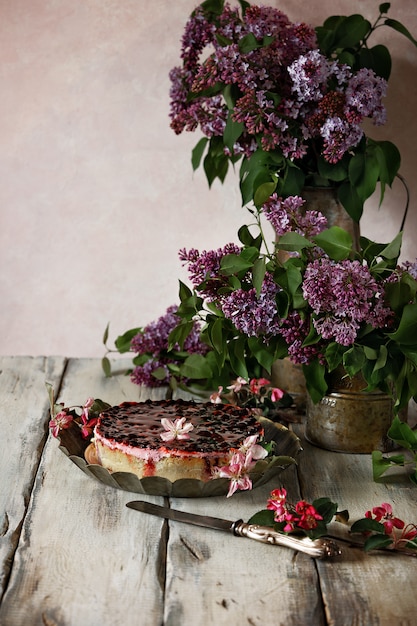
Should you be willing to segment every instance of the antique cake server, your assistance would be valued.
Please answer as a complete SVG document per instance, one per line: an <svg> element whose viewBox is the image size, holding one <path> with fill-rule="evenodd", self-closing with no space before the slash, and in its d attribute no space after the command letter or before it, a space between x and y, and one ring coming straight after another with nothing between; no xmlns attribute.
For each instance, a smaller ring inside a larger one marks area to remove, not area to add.
<svg viewBox="0 0 417 626"><path fill-rule="evenodd" d="M243 520L231 521L208 516L199 515L141 501L131 501L126 504L127 507L146 513L167 519L218 530L228 531L236 536L250 538L267 544L284 546L305 553L314 558L334 557L341 554L341 550L338 544L329 538L321 538L313 540L307 537L299 538L277 532L266 526L245 523Z"/></svg>

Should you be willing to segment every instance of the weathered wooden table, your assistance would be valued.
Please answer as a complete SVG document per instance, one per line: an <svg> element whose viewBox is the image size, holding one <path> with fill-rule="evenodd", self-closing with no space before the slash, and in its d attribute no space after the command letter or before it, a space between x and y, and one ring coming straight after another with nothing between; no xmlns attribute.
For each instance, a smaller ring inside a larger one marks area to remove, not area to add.
<svg viewBox="0 0 417 626"><path fill-rule="evenodd" d="M1 626L84 626L151 625L192 626L201 624L226 625L366 625L391 626L415 624L417 609L417 558L384 552L366 554L360 549L343 542L343 554L335 559L318 560L286 548L266 545L217 531L161 520L126 508L125 504L134 498L164 504L163 497L143 496L108 487L86 476L59 450L57 440L48 435L48 401L44 382L51 382L65 404L82 404L91 395L113 403L138 399L139 390L125 377L103 378L99 359L85 359L5 357L0 358L0 461L1 483L0 492ZM298 467L287 468L276 481L248 492L241 492L230 498L170 499L170 507L232 519L247 518L264 507L270 490L284 484L292 501L327 496L349 510L351 519L362 517L366 509L390 501L399 517L417 522L417 490L409 481L378 484L372 481L370 456L329 453L302 442L304 449L298 457Z"/></svg>

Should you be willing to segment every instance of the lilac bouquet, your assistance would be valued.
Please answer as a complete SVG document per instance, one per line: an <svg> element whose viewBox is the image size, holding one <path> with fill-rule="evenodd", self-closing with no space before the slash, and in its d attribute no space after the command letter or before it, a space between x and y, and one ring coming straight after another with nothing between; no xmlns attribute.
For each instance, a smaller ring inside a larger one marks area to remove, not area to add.
<svg viewBox="0 0 417 626"><path fill-rule="evenodd" d="M268 372L276 359L288 357L295 363L302 365L309 394L314 402L318 402L327 392L327 374L342 364L350 377L361 372L367 383L369 391L377 388L388 393L394 392L397 411L406 406L411 397L417 398L417 262L398 265L401 243L401 233L389 244L376 243L364 237L360 237L360 251L354 249L351 235L336 225L326 229L326 219L317 211L303 211L303 200L295 195L285 198L273 194L260 209L250 210L254 223L239 228L240 245L229 244L215 251L180 250L180 258L187 267L192 284L191 288L181 283L181 303L177 312L182 321L169 335L169 345L183 342L190 324L199 319L203 325L200 336L211 348L210 365L220 372L225 363L230 364L235 375L248 380L247 363L254 359ZM281 235L276 242L269 244L264 235L263 220L268 220ZM286 251L284 260L276 251Z"/></svg>
<svg viewBox="0 0 417 626"><path fill-rule="evenodd" d="M373 194L379 181L383 200L385 186L392 184L400 165L400 153L391 141L376 141L365 135L361 122L368 118L377 126L385 123L386 113L383 101L391 68L390 52L384 45L369 46L369 39L378 27L387 26L404 35L416 46L416 41L402 24L386 17L390 3L379 5L379 15L373 25L361 15L329 17L322 26L315 28L301 22L293 23L277 8L253 5L240 0L240 10L221 0L205 0L190 16L183 35L181 53L182 65L171 70L171 126L176 134L199 129L203 135L193 151L192 163L195 170L202 161L209 185L218 177L223 183L229 165L241 161L240 183L243 205L253 201L258 208L275 192L282 197L300 194L304 185L337 187L339 199L354 220L359 221L365 200Z"/></svg>

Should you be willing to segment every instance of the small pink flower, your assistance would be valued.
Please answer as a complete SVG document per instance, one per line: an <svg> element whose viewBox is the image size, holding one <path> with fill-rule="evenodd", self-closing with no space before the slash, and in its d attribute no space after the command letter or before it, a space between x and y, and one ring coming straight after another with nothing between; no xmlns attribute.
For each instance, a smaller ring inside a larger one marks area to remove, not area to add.
<svg viewBox="0 0 417 626"><path fill-rule="evenodd" d="M256 443L257 441L258 435L253 435L246 438L243 443L239 450L245 457L245 462L248 467L252 462L252 460L259 460L265 458L268 454L267 450L262 446Z"/></svg>
<svg viewBox="0 0 417 626"><path fill-rule="evenodd" d="M283 398L285 392L279 388L272 388L271 395L271 399L273 402L277 402Z"/></svg>
<svg viewBox="0 0 417 626"><path fill-rule="evenodd" d="M317 522L323 519L313 506L304 501L299 501L296 505L295 510L299 518L297 523L298 527L308 530L313 529L317 527Z"/></svg>
<svg viewBox="0 0 417 626"><path fill-rule="evenodd" d="M223 478L227 478L230 480L230 484L227 496L228 497L232 496L237 490L248 490L252 489L252 482L247 473L247 468L245 464L245 456L238 452L232 456L229 465L216 469L216 477Z"/></svg>
<svg viewBox="0 0 417 626"><path fill-rule="evenodd" d="M388 503L382 503L381 505L372 509L372 512L368 510L365 514L366 518L374 519L384 525L385 531L387 535L392 535L394 528L399 529L403 529L405 525L404 521L393 515L392 506Z"/></svg>
<svg viewBox="0 0 417 626"><path fill-rule="evenodd" d="M247 385L249 383L242 377L238 377L234 383L226 388L235 393L237 393L241 390L243 386Z"/></svg>
<svg viewBox="0 0 417 626"><path fill-rule="evenodd" d="M221 386L219 386L217 392L213 392L210 396L210 401L215 404L219 404L222 403L222 399L221 395L223 391L223 387Z"/></svg>
<svg viewBox="0 0 417 626"><path fill-rule="evenodd" d="M94 398L90 397L89 397L84 405L82 409L81 419L84 425L88 422L89 416L89 410L95 402Z"/></svg>
<svg viewBox="0 0 417 626"><path fill-rule="evenodd" d="M176 440L186 440L190 438L189 433L194 427L191 422L186 423L186 417L177 418L174 422L168 418L161 418L161 424L166 432L161 433L160 436L164 442L170 442Z"/></svg>
<svg viewBox="0 0 417 626"><path fill-rule="evenodd" d="M49 422L49 427L53 436L58 437L60 431L69 428L73 420L73 417L67 413L65 409L64 409L57 414L56 414L54 418Z"/></svg>
<svg viewBox="0 0 417 626"><path fill-rule="evenodd" d="M270 381L264 378L260 378L258 379L251 379L249 384L251 392L255 394L255 395L259 393L261 388L270 385Z"/></svg>
<svg viewBox="0 0 417 626"><path fill-rule="evenodd" d="M284 516L287 512L286 505L286 501L287 491L283 488L274 490L270 493L270 497L267 501L266 509L274 511L274 521L279 522L284 521Z"/></svg>

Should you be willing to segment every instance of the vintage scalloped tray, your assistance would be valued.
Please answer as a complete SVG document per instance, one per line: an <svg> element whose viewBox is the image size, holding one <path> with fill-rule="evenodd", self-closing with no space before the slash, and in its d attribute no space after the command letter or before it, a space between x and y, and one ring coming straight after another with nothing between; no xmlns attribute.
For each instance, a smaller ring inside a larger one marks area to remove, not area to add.
<svg viewBox="0 0 417 626"><path fill-rule="evenodd" d="M78 428L73 427L60 432L60 450L87 475L108 486L140 494L177 497L201 497L226 495L229 487L229 480L224 478L214 479L207 482L194 479L181 479L172 483L167 479L160 477L148 477L140 479L134 474L126 472L119 472L111 473L100 465L87 463L84 457L85 451L89 444L88 440L83 439ZM260 420L264 425L266 441L274 440L276 444L273 458L259 461L250 475L253 483L254 488L264 484L281 473L287 467L295 463L295 458L302 449L299 438L292 432L283 426L261 417Z"/></svg>

